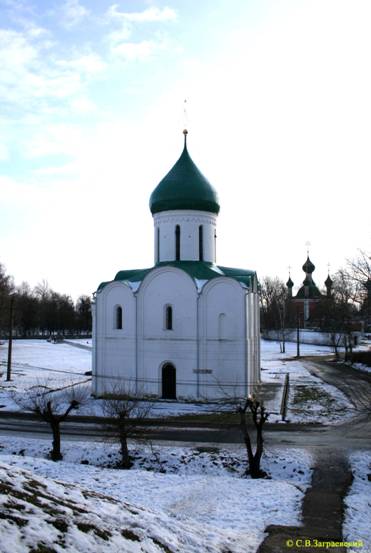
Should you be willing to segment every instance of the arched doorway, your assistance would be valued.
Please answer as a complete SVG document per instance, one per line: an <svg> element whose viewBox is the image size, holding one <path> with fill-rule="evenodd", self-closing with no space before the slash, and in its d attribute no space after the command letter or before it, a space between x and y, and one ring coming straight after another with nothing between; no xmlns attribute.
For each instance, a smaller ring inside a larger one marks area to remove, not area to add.
<svg viewBox="0 0 371 553"><path fill-rule="evenodd" d="M174 366L170 363L165 363L162 368L162 399L176 399L176 370Z"/></svg>

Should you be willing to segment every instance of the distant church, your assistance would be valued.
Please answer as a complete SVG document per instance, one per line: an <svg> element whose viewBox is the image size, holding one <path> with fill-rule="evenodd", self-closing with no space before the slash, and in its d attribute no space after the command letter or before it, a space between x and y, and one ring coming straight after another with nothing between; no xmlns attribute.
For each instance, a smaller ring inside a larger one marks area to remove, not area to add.
<svg viewBox="0 0 371 553"><path fill-rule="evenodd" d="M149 269L120 270L113 280L101 283L96 292L93 310L93 393L97 396L124 390L173 400L185 398L210 399L228 395L239 396L251 393L260 381L260 335L258 289L256 272L216 265L216 228L219 205L217 193L192 160L187 149L187 131L184 131L184 149L179 159L154 190L149 203L154 223L155 265Z"/></svg>
<svg viewBox="0 0 371 553"><path fill-rule="evenodd" d="M294 284L290 276L286 284L288 291L288 296L296 308L296 315L298 316L300 326L305 327L309 324L312 319L315 318L317 306L326 299L331 298L331 293L333 282L328 274L325 284L327 293L325 297L318 288L313 279L312 274L315 270L315 266L310 259L308 252L307 259L303 265L302 268L305 274L305 278L295 297L292 295L292 291Z"/></svg>

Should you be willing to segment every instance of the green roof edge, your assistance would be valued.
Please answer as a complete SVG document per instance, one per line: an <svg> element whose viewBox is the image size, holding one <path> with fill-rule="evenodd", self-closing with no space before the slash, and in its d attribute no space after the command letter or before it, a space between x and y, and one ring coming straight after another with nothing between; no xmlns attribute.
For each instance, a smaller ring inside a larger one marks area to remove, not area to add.
<svg viewBox="0 0 371 553"><path fill-rule="evenodd" d="M188 274L191 278L199 280L211 280L218 277L228 277L233 279L248 286L252 286L252 280L256 275L256 271L220 266L207 262L197 261L167 261L161 262L150 268L144 269L123 270L118 272L112 281L103 282L98 286L98 291L102 290L105 286L115 281L120 282L126 281L131 282L142 282L147 275L156 268L167 267L173 267L182 270Z"/></svg>

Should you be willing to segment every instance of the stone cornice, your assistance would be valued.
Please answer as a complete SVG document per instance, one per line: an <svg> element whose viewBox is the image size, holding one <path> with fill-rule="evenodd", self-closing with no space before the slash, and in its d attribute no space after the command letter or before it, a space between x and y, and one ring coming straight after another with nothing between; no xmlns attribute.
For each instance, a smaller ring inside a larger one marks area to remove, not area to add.
<svg viewBox="0 0 371 553"><path fill-rule="evenodd" d="M184 223L188 222L204 224L207 223L211 225L216 226L216 215L214 216L209 213L205 212L197 212L176 211L172 212L167 212L159 213L154 215L154 224L156 225L164 223Z"/></svg>

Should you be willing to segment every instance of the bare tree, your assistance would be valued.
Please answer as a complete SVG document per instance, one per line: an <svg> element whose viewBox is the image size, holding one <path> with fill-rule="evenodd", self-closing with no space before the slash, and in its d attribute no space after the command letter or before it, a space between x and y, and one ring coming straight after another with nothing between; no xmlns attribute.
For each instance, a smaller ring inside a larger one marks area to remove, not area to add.
<svg viewBox="0 0 371 553"><path fill-rule="evenodd" d="M44 299L49 297L51 293L51 290L47 281L47 280L44 279L39 283L35 286L34 291L35 295L41 299Z"/></svg>
<svg viewBox="0 0 371 553"><path fill-rule="evenodd" d="M262 402L253 396L245 399L238 405L237 409L240 419L240 427L246 449L248 461L248 467L246 470L246 475L250 475L253 478L263 478L268 475L260 468L261 459L264 451L263 427L269 415L266 410ZM247 416L248 412L252 417L256 433L256 447L254 452L248 426Z"/></svg>
<svg viewBox="0 0 371 553"><path fill-rule="evenodd" d="M333 278L333 290L332 288L334 302L341 305L353 305L359 303L359 295L360 283L357 282L346 269L340 268L335 274Z"/></svg>
<svg viewBox="0 0 371 553"><path fill-rule="evenodd" d="M335 359L339 359L339 348L342 346L345 350L345 358L351 357L353 338L352 333L359 318L359 309L357 306L360 297L358 289L360 285L350 277L349 273L345 269L341 269L333 276L333 292L332 297L324 302L321 317L321 328L330 333L331 342L334 349Z"/></svg>
<svg viewBox="0 0 371 553"><path fill-rule="evenodd" d="M366 329L370 329L371 325L371 252L367 252L363 250L359 250L359 255L357 259L347 260L347 266L349 277L353 282L357 290L357 300L360 310L361 317L366 325Z"/></svg>
<svg viewBox="0 0 371 553"><path fill-rule="evenodd" d="M224 392L224 396L219 403L219 413L237 413L239 416L239 424L241 433L246 450L247 456L247 467L244 475L249 475L254 479L267 477L267 474L260 467L261 460L264 450L263 427L269 416L263 403L253 394L246 397L242 398L237 395L232 396L225 392L221 386L219 387ZM251 419L256 433L256 445L254 451L251 435Z"/></svg>
<svg viewBox="0 0 371 553"><path fill-rule="evenodd" d="M363 250L359 250L359 256L356 258L351 260L347 260L347 266L350 274L353 279L363 285L367 280L371 279L371 254Z"/></svg>
<svg viewBox="0 0 371 553"><path fill-rule="evenodd" d="M62 389L54 390L46 384L39 383L23 393L17 392L12 392L11 397L16 404L22 408L37 414L43 420L48 423L51 429L53 437L52 448L50 452L50 458L54 461L60 461L63 457L61 450L61 437L60 424L66 420L71 411L79 408L82 404L86 402L90 394L89 388L78 385L71 385Z"/></svg>
<svg viewBox="0 0 371 553"><path fill-rule="evenodd" d="M105 416L109 417L111 423L110 427L113 433L113 439L118 441L120 445L120 468L126 469L130 469L133 464L128 447L128 438L136 438L140 437L141 431L140 422L147 418L152 408L152 403L143 400L143 395L134 392L127 385L118 386L113 389L109 398L103 400L103 411Z"/></svg>
<svg viewBox="0 0 371 553"><path fill-rule="evenodd" d="M337 362L339 359L339 349L344 342L344 336L342 332L338 332L334 329L330 331L330 339L331 345L334 351L335 359Z"/></svg>
<svg viewBox="0 0 371 553"><path fill-rule="evenodd" d="M7 275L4 265L0 262L0 336L4 336L6 330L8 330L9 313L10 299L9 294L14 290L14 286L13 279L10 275Z"/></svg>
<svg viewBox="0 0 371 553"><path fill-rule="evenodd" d="M260 297L262 320L264 329L273 329L278 330L280 339L280 349L281 353L285 353L286 335L286 329L290 324L292 317L287 287L278 277L272 278L268 277L264 277L261 282L260 289Z"/></svg>

